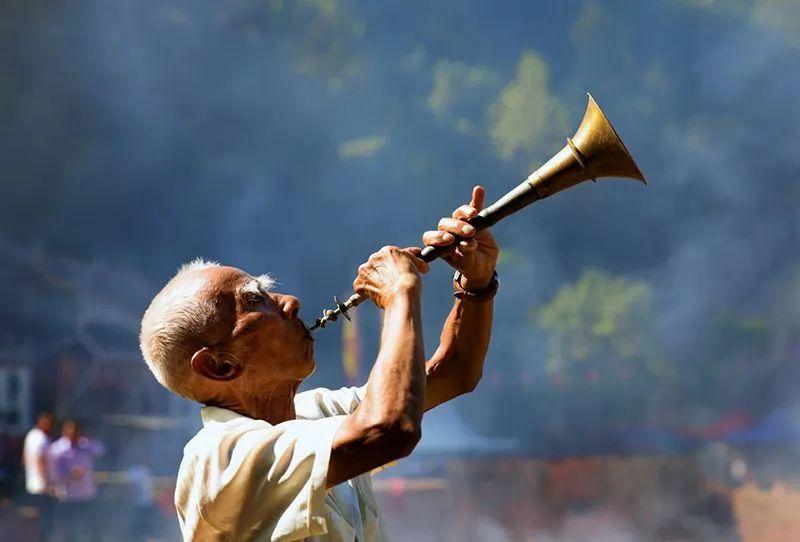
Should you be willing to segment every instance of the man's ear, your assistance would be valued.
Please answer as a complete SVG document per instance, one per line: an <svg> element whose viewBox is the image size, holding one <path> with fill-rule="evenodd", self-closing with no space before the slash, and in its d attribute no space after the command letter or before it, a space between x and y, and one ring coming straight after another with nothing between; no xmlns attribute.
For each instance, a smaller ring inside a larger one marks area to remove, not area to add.
<svg viewBox="0 0 800 542"><path fill-rule="evenodd" d="M193 371L201 376L218 381L229 381L234 379L240 375L242 371L242 367L237 363L230 361L223 356L216 354L207 347L204 347L194 353L191 359L191 364Z"/></svg>

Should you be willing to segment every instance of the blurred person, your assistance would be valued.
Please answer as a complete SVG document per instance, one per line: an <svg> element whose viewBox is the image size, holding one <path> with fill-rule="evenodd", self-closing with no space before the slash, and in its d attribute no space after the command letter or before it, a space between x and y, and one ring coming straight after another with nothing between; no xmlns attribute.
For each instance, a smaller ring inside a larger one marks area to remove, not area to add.
<svg viewBox="0 0 800 542"><path fill-rule="evenodd" d="M56 420L51 412L41 412L38 417L34 427L26 435L23 446L23 465L25 473L25 485L29 500L32 506L36 508L39 533L42 540L47 540L50 536L52 530L53 514L53 501L48 464L48 453L51 442L51 436Z"/></svg>
<svg viewBox="0 0 800 542"><path fill-rule="evenodd" d="M154 502L154 490L152 472L146 465L134 464L127 469L126 478L133 491L133 506L131 516L131 533L135 540L150 542L154 540L154 531L153 524L156 518L156 508Z"/></svg>
<svg viewBox="0 0 800 542"><path fill-rule="evenodd" d="M99 441L91 440L84 436L80 425L74 420L67 420L62 427L62 436L51 445L49 453L50 473L55 495L58 501L56 507L56 517L59 528L63 529L68 542L83 540L93 540L97 538L97 527L93 519L92 505L98 492L94 478L94 459L103 454L104 448Z"/></svg>
<svg viewBox="0 0 800 542"><path fill-rule="evenodd" d="M422 412L476 388L491 335L493 298L497 290L495 267L499 249L488 229L477 233L465 220L476 215L484 201L484 188L474 187L470 204L461 206L421 238L426 245L454 245L445 260L456 269L454 306L441 331L439 347L426 363L424 356L421 316L421 275L429 266L418 257L420 248L384 247L359 268L353 287L384 310L381 347L366 385L359 388L315 389L297 394L298 385L314 371L313 339L298 314L301 305L296 297L272 291L273 281L267 276L252 276L239 269L199 260L184 266L153 299L142 320L141 347L145 360L159 382L172 392L200 403L203 427L185 447L176 485L175 502L184 540L376 541L384 538L368 472L411 453L421 436Z"/></svg>

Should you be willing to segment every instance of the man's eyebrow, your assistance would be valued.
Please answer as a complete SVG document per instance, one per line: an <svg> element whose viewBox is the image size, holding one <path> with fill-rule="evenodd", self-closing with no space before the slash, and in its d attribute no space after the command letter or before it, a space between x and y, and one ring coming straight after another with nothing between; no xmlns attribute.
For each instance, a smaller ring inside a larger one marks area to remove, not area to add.
<svg viewBox="0 0 800 542"><path fill-rule="evenodd" d="M276 283L275 279L271 275L267 274L262 274L255 277L255 279L259 285L262 291L267 292L273 289Z"/></svg>
<svg viewBox="0 0 800 542"><path fill-rule="evenodd" d="M274 279L270 276L265 274L254 277L243 284L238 290L242 293L264 294L269 291L274 287L275 283Z"/></svg>
<svg viewBox="0 0 800 542"><path fill-rule="evenodd" d="M243 283L238 289L240 294L263 294L258 281L254 279L252 279Z"/></svg>

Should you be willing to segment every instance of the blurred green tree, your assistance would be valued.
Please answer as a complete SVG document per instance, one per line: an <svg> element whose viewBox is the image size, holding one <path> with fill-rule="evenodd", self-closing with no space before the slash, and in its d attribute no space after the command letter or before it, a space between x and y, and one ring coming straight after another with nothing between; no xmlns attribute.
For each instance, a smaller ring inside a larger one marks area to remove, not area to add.
<svg viewBox="0 0 800 542"><path fill-rule="evenodd" d="M535 151L542 151L541 146L550 141L560 141L562 134L568 131L567 110L563 103L551 93L549 67L547 61L535 51L529 50L523 53L518 63L516 76L503 90L489 109L489 133L490 139L499 156L505 160L511 160L519 153L524 153L527 158L534 158L531 154Z"/></svg>
<svg viewBox="0 0 800 542"><path fill-rule="evenodd" d="M546 368L549 373L570 373L570 366L581 366L583 371L600 370L617 366L624 371L625 366L642 366L654 375L668 377L673 376L668 366L659 361L652 330L652 288L647 282L618 277L596 269L588 269L575 283L563 286L549 303L533 312L535 323L549 334L549 352Z"/></svg>
<svg viewBox="0 0 800 542"><path fill-rule="evenodd" d="M500 85L499 76L486 65L471 65L461 62L439 59L433 67L433 86L427 99L428 109L439 119L450 125L457 133L466 135L479 133L483 128L483 113L490 96L496 93Z"/></svg>

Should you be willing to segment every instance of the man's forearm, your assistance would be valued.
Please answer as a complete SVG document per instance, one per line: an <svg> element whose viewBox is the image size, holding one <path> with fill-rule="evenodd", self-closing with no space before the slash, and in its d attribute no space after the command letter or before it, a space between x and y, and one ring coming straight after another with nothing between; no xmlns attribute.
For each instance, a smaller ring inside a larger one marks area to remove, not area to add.
<svg viewBox="0 0 800 542"><path fill-rule="evenodd" d="M386 308L384 323L384 342L368 380L365 398L355 411L342 422L332 442L330 464L325 486L330 487L375 468L410 454L421 436L421 422L425 401L425 377L419 299L418 294L414 300L403 301Z"/></svg>
<svg viewBox="0 0 800 542"><path fill-rule="evenodd" d="M424 409L425 385L424 350L422 336L419 293L407 296L402 296L385 310L381 349L367 383L365 400L361 407L365 414L375 418L399 421L419 427Z"/></svg>
<svg viewBox="0 0 800 542"><path fill-rule="evenodd" d="M441 334L439 347L426 365L427 378L427 409L431 408L475 388L481 377L485 358L490 341L493 315L493 300L477 301L457 299L446 321Z"/></svg>
<svg viewBox="0 0 800 542"><path fill-rule="evenodd" d="M364 399L351 415L346 416L337 429L332 443L326 485L330 487L411 453L421 437L421 421L426 399L426 386L424 350L422 337L419 272L427 270L425 262L415 262L409 254L394 247L384 247L359 268L359 274L354 284L354 290L371 294L377 305L384 308L383 343L368 380Z"/></svg>

